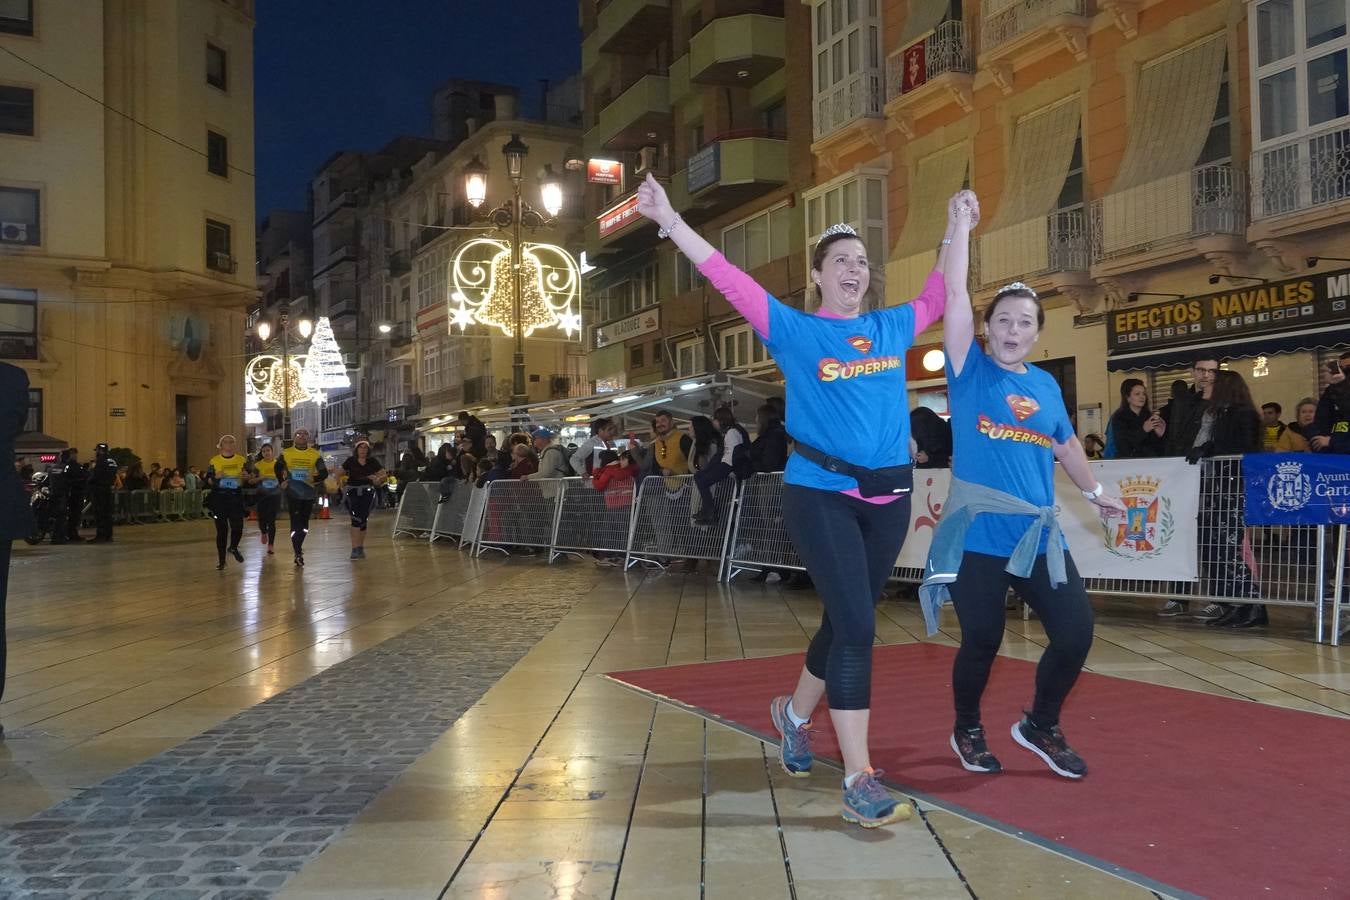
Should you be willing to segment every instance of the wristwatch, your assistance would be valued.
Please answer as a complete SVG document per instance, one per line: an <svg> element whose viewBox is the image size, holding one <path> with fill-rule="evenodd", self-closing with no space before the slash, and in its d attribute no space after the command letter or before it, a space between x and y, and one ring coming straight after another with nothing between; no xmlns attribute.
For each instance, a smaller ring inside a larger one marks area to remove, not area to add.
<svg viewBox="0 0 1350 900"><path fill-rule="evenodd" d="M1104 494L1104 488L1099 482L1094 489L1090 491L1085 490L1081 491L1082 495L1088 500L1094 502Z"/></svg>
<svg viewBox="0 0 1350 900"><path fill-rule="evenodd" d="M668 227L658 227L658 237L663 240L668 238L671 232L684 221L677 212L674 218Z"/></svg>

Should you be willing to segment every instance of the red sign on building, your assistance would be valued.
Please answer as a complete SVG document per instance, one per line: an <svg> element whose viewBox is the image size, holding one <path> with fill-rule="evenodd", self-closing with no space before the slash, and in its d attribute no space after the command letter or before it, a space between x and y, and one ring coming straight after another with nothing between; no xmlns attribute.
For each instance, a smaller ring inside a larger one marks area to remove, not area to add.
<svg viewBox="0 0 1350 900"><path fill-rule="evenodd" d="M598 218L599 236L603 238L626 227L639 217L638 208L638 197L635 193L604 212Z"/></svg>
<svg viewBox="0 0 1350 900"><path fill-rule="evenodd" d="M623 180L623 170L622 163L614 160L598 159L589 159L587 167L587 179L590 183L610 185L621 185Z"/></svg>
<svg viewBox="0 0 1350 900"><path fill-rule="evenodd" d="M925 43L921 41L905 49L903 60L904 66L902 88L902 93L907 93L925 83L927 79L926 66Z"/></svg>

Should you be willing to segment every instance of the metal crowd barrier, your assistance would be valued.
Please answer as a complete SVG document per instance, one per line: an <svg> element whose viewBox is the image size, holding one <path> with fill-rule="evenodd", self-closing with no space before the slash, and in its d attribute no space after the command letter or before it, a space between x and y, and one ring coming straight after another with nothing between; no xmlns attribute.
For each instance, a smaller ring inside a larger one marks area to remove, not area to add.
<svg viewBox="0 0 1350 900"><path fill-rule="evenodd" d="M402 487L400 500L391 536L406 534L417 536L428 536L432 531L436 516L440 488L438 483L428 482L407 482Z"/></svg>
<svg viewBox="0 0 1350 900"><path fill-rule="evenodd" d="M428 540L433 543L440 538L448 537L457 541L463 536L465 520L473 487L465 482L456 481L448 499L442 498L438 504Z"/></svg>
<svg viewBox="0 0 1350 900"><path fill-rule="evenodd" d="M477 556L476 545L479 540L485 512L487 489L474 486L469 491L469 499L466 509L465 518L459 544L460 549L467 547L473 548L473 553Z"/></svg>
<svg viewBox="0 0 1350 900"><path fill-rule="evenodd" d="M590 482L581 478L568 478L556 483L559 499L549 556L550 563L562 555L582 555L593 551L626 554L631 537L636 484L624 496L617 487L607 498L606 492L595 488ZM546 483L538 482L542 489Z"/></svg>
<svg viewBox="0 0 1350 900"><path fill-rule="evenodd" d="M1324 573L1327 567L1332 567L1330 580L1332 615L1330 641L1333 646L1340 646L1341 638L1347 636L1350 632L1343 631L1343 623L1350 614L1350 554L1347 547L1350 526L1340 525L1325 530L1335 538L1331 553L1327 553L1327 544L1321 545L1326 564L1321 568Z"/></svg>
<svg viewBox="0 0 1350 900"><path fill-rule="evenodd" d="M638 563L662 565L662 560L689 559L724 562L732 523L737 511L738 484L731 476L715 485L712 492L716 509L716 520L708 525L696 525L692 519L699 510L700 499L691 475L670 477L652 476L642 480L624 564L625 570Z"/></svg>
<svg viewBox="0 0 1350 900"><path fill-rule="evenodd" d="M723 579L728 582L744 571L777 570L805 571L787 533L782 518L783 474L779 473L754 474L742 485L739 509L733 528Z"/></svg>
<svg viewBox="0 0 1350 900"><path fill-rule="evenodd" d="M555 482L548 484L538 481L503 479L487 483L479 534L474 553L479 556L486 550L492 549L505 553L510 546L548 549L554 544L560 486Z"/></svg>

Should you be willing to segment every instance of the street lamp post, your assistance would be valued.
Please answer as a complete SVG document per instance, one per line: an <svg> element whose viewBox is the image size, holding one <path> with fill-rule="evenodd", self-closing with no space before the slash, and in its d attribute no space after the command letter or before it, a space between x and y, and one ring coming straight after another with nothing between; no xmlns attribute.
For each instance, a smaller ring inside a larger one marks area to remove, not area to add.
<svg viewBox="0 0 1350 900"><path fill-rule="evenodd" d="M562 185L550 166L546 166L541 181L541 199L546 211L541 213L524 200L521 190L524 162L529 150L516 133L502 148L512 186L511 198L487 214L486 218L499 228L511 228L511 264L513 291L513 333L514 341L512 395L511 404L517 408L527 403L524 336L522 321L523 271L521 227L537 228L552 225L562 206ZM466 193L469 204L476 210L486 199L487 167L476 158L466 166Z"/></svg>
<svg viewBox="0 0 1350 900"><path fill-rule="evenodd" d="M283 441L291 440L290 419L292 403L292 379L290 351L290 340L291 322L289 312L281 311L278 317L278 329L282 352L283 403L282 408L282 417ZM301 339L308 339L313 330L313 322L306 317L301 317L295 323L296 329ZM257 336L265 343L271 335L271 326L265 319L257 324Z"/></svg>

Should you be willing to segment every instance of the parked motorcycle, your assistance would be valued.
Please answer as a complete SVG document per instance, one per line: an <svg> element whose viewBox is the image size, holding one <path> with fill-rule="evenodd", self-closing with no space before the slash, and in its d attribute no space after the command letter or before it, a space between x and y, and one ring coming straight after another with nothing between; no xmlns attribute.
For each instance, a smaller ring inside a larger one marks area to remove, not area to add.
<svg viewBox="0 0 1350 900"><path fill-rule="evenodd" d="M32 489L30 499L30 508L33 514L34 527L31 534L25 538L26 543L33 545L40 544L52 529L52 506L50 494L49 472L36 472L32 477Z"/></svg>

